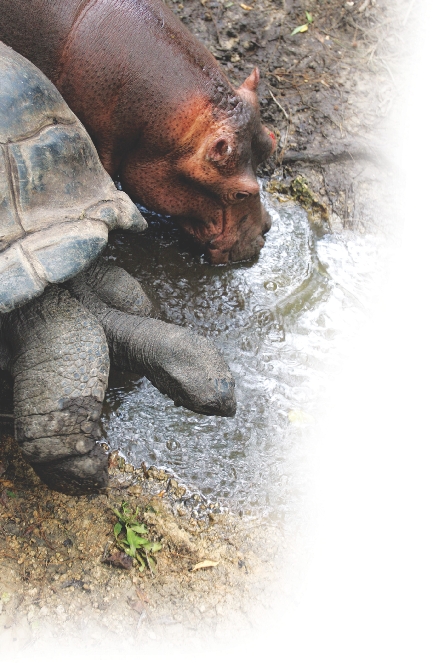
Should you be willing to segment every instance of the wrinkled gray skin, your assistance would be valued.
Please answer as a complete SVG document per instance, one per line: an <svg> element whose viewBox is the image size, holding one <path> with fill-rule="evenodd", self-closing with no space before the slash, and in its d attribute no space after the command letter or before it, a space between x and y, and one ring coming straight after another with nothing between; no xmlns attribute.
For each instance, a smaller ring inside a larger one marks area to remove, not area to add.
<svg viewBox="0 0 433 663"><path fill-rule="evenodd" d="M16 436L25 458L49 487L62 492L76 494L98 490L107 484L107 456L95 442L101 436L99 421L107 383L110 363L146 376L159 390L173 399L176 405L182 405L196 412L224 416L233 416L236 409L233 379L225 362L212 343L188 330L150 317L152 305L138 282L126 272L99 259L88 269L62 286L54 285L48 287L42 296L7 314L0 315L0 367L9 369L14 379L14 407Z"/></svg>

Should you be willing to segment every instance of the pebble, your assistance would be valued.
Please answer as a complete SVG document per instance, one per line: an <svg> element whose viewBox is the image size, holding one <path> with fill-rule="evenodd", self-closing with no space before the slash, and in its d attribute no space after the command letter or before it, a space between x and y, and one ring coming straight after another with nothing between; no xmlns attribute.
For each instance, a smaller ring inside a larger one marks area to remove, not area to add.
<svg viewBox="0 0 433 663"><path fill-rule="evenodd" d="M149 478L150 477L156 479L160 481L163 481L168 478L167 474L164 470L156 468L155 466L151 466L148 471Z"/></svg>

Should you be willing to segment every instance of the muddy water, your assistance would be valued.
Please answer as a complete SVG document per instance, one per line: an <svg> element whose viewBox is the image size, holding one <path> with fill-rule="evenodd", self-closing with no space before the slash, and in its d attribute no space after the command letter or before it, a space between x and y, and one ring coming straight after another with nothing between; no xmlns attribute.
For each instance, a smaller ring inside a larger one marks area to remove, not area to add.
<svg viewBox="0 0 433 663"><path fill-rule="evenodd" d="M317 407L331 368L341 360L342 348L365 318L374 285L382 248L377 239L353 235L316 237L303 209L264 200L273 218L273 225L259 259L254 263L225 267L212 267L188 251L177 232L167 221L155 219L143 237L116 236L109 254L138 279L158 305L163 319L192 328L213 339L226 358L236 379L238 407L236 417L229 419L199 415L175 406L146 380L120 373L112 375L103 422L110 448L119 448L129 461L168 468L183 482L212 501L246 513L265 510L269 516L293 510L302 492L300 465L304 439L317 414Z"/></svg>

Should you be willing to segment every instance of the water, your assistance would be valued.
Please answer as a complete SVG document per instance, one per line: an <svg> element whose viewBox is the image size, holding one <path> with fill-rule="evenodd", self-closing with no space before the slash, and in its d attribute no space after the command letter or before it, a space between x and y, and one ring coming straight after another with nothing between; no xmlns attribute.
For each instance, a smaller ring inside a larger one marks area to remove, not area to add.
<svg viewBox="0 0 433 663"><path fill-rule="evenodd" d="M316 415L321 395L326 389L328 372L341 360L344 346L365 319L383 254L383 243L372 237L326 235L319 239L311 228L305 211L296 206L272 204L265 200L273 219L273 225L259 259L255 263L213 268L185 248L179 233L163 220L155 220L146 234L141 237L118 235L111 244L110 255L138 279L160 308L162 319L192 328L213 340L223 353L236 379L238 407L236 418L227 419L196 414L175 406L146 380L118 373L113 376L107 395L104 425L109 446L118 449L134 464L145 463L169 468L180 480L210 499L246 513L264 512L270 516L294 510L302 492L299 460L302 456L304 438Z"/></svg>

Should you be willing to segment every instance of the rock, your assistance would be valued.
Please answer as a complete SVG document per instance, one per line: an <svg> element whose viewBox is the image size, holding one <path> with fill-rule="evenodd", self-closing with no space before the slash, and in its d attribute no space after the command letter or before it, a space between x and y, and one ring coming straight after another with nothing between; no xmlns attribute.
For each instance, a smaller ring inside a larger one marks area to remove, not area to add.
<svg viewBox="0 0 433 663"><path fill-rule="evenodd" d="M142 488L139 484L131 486L128 489L128 493L135 496L140 496L142 493Z"/></svg>
<svg viewBox="0 0 433 663"><path fill-rule="evenodd" d="M151 466L148 471L148 475L149 477L159 481L163 481L167 479L168 477L167 473L162 469L160 469L154 466Z"/></svg>

